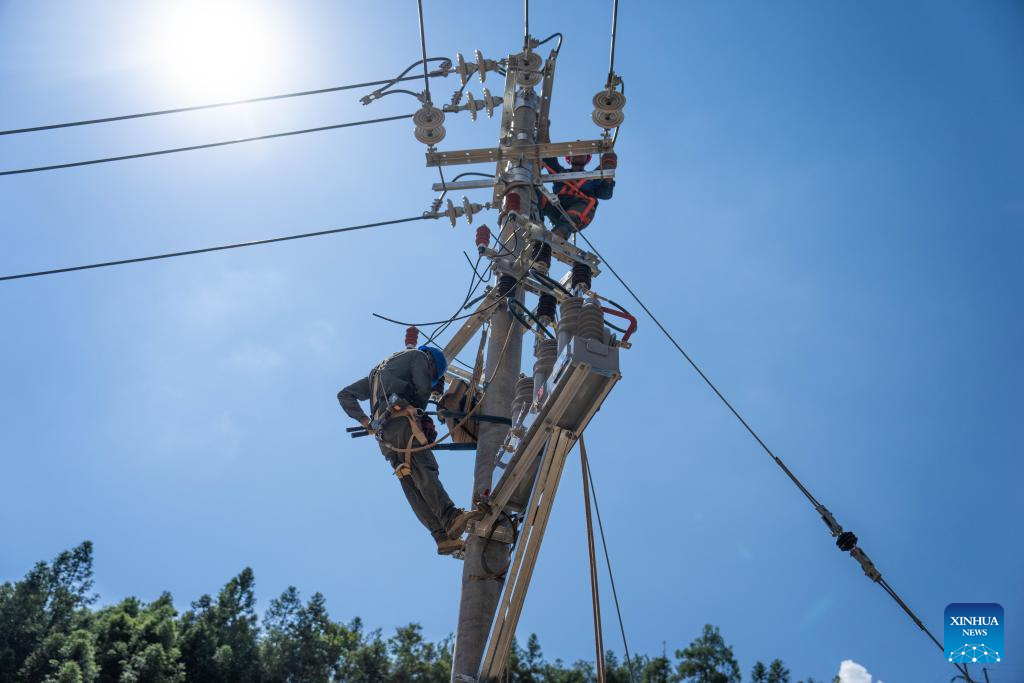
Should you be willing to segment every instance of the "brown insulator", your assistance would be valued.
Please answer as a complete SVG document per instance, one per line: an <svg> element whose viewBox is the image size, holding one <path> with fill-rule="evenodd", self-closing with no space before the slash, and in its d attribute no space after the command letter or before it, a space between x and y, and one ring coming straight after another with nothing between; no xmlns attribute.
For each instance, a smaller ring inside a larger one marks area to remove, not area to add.
<svg viewBox="0 0 1024 683"><path fill-rule="evenodd" d="M555 296L550 294L540 294L536 310L536 316L542 323L549 323L555 319L557 303Z"/></svg>
<svg viewBox="0 0 1024 683"><path fill-rule="evenodd" d="M580 322L578 328L577 335L584 338L593 339L604 342L605 336L605 330L603 316L600 305L596 302L588 301L582 305L579 317Z"/></svg>
<svg viewBox="0 0 1024 683"><path fill-rule="evenodd" d="M504 210L507 212L519 212L521 208L521 199L518 193L510 192L504 196Z"/></svg>
<svg viewBox="0 0 1024 683"><path fill-rule="evenodd" d="M406 331L405 336L405 348L410 349L415 348L417 344L419 333L417 326L409 326Z"/></svg>
<svg viewBox="0 0 1024 683"><path fill-rule="evenodd" d="M516 285L518 281L514 276L506 274L499 275L497 286L497 293L499 297L514 296L516 292Z"/></svg>
<svg viewBox="0 0 1024 683"><path fill-rule="evenodd" d="M571 287L574 288L580 285L582 285L589 290L591 286L591 269L588 265L577 262L573 264L572 272Z"/></svg>
<svg viewBox="0 0 1024 683"><path fill-rule="evenodd" d="M532 249L533 267L545 273L549 270L551 262L551 245L545 242L535 241L532 245Z"/></svg>
<svg viewBox="0 0 1024 683"><path fill-rule="evenodd" d="M557 353L560 354L572 337L578 334L578 329L580 322L580 311L583 304L583 299L579 297L569 297L562 301L560 309L562 314L558 325L557 344Z"/></svg>

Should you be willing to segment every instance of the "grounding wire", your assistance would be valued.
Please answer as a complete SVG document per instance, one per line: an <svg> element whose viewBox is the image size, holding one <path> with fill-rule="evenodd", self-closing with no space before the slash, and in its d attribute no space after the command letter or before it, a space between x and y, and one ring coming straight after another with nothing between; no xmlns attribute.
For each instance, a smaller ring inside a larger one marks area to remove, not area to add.
<svg viewBox="0 0 1024 683"><path fill-rule="evenodd" d="M265 239L161 254L54 269L10 275L0 276L0 281L12 280L42 276L142 262L199 254L301 239L386 226L422 220L427 218L421 215L412 217L383 221L365 224Z"/></svg>
<svg viewBox="0 0 1024 683"><path fill-rule="evenodd" d="M62 169L90 165L149 157L237 144L351 127L413 118L413 113L394 116L337 124L231 140L125 155L37 167L0 171L0 176L21 174Z"/></svg>
<svg viewBox="0 0 1024 683"><path fill-rule="evenodd" d="M42 131L113 122L180 113L269 101L307 96L391 84L401 81L418 80L420 76L407 76L402 75L395 78L339 86L274 95L175 108L123 115L36 126L9 130L0 130L0 136ZM446 67L430 72L429 77L447 76L449 71ZM447 58L432 58L427 61L444 61L451 63ZM420 64L416 62L413 66Z"/></svg>

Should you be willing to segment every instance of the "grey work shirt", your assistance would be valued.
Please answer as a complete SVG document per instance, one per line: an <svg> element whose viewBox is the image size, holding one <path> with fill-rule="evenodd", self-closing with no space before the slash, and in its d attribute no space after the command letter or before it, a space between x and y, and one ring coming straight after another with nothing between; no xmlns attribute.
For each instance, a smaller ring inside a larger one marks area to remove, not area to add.
<svg viewBox="0 0 1024 683"><path fill-rule="evenodd" d="M369 375L343 388L337 395L339 403L346 414L357 421L368 417L360 405L360 401L371 401L371 412L386 400L392 394L396 394L407 401L416 408L425 409L432 391L434 367L433 360L426 352L415 349L407 349L391 355L371 371ZM375 376L379 377L378 395L371 397L371 393Z"/></svg>

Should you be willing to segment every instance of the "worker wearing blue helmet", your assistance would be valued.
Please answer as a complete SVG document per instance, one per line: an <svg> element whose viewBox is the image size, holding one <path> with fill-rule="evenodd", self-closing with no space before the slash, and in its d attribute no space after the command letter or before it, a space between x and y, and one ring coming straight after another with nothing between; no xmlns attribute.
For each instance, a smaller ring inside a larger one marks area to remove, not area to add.
<svg viewBox="0 0 1024 683"><path fill-rule="evenodd" d="M430 448L438 436L433 420L423 412L435 387L442 386L447 361L442 350L432 346L421 346L416 349L407 349L391 355L371 370L369 374L344 388L338 394L338 400L344 412L376 436L382 453L394 469L413 512L435 540L439 554L448 555L462 548L461 536L466 526L476 513L456 508L440 481L438 464ZM359 401L369 401L372 417L363 411Z"/></svg>

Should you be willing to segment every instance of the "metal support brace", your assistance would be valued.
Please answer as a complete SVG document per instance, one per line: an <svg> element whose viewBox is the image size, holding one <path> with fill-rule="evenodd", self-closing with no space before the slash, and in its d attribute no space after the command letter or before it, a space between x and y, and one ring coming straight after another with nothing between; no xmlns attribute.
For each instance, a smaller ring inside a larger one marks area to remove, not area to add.
<svg viewBox="0 0 1024 683"><path fill-rule="evenodd" d="M596 170L548 174L541 174L539 180L544 183L564 182L574 180L597 179L613 179L615 175L615 169L594 169ZM481 178L476 180L456 181L444 183L434 183L431 188L435 191L453 191L469 189L478 189L495 187L496 191L503 189L503 184L500 180L494 179Z"/></svg>

